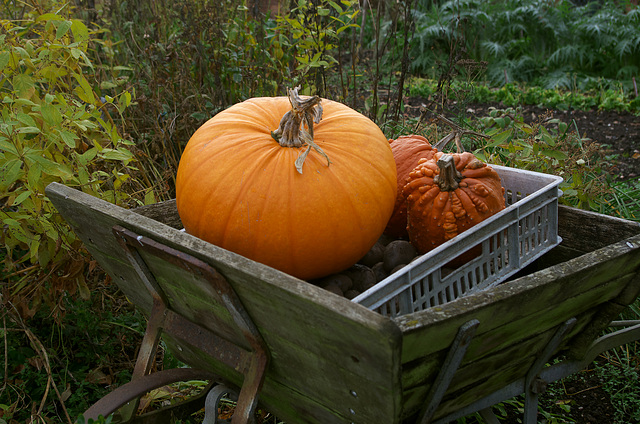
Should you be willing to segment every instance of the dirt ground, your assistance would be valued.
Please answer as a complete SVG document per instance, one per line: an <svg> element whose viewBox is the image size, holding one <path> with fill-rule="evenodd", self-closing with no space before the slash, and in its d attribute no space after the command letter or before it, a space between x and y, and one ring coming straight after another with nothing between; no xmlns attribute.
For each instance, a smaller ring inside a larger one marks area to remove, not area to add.
<svg viewBox="0 0 640 424"><path fill-rule="evenodd" d="M607 150L612 157L611 161L613 165L610 170L613 176L619 179L632 179L640 176L640 117L626 112L619 113L614 111L573 111L552 111L554 117L562 120L571 126L574 122L580 134L600 144L602 148ZM538 115L546 110L532 106L523 106L524 115Z"/></svg>
<svg viewBox="0 0 640 424"><path fill-rule="evenodd" d="M610 158L611 165L609 171L615 179L628 180L640 177L640 117L628 112L602 111L593 110L589 111L570 110L566 111L544 109L536 106L524 105L522 111L525 121L530 122L535 121L538 117L547 112L551 112L553 118L560 119L579 131L580 135L590 139L600 144ZM505 108L505 106L497 104L465 105L465 113L477 117L488 116L489 107ZM425 103L424 99L415 98L408 101L409 115L419 115L420 106Z"/></svg>

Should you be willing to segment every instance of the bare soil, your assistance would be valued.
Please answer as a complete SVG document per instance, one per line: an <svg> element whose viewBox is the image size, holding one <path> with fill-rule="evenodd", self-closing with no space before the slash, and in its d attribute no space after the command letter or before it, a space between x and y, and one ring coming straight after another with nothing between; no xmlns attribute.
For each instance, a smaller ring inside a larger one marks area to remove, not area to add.
<svg viewBox="0 0 640 424"><path fill-rule="evenodd" d="M576 128L582 137L586 137L598 143L607 151L611 158L609 171L614 178L625 180L636 178L640 175L640 117L628 112L602 111L580 111L576 110L560 111L551 111L553 116ZM533 106L523 106L523 111L526 121L549 110Z"/></svg>
<svg viewBox="0 0 640 424"><path fill-rule="evenodd" d="M551 113L551 117L559 119L570 125L572 129L576 129L582 137L586 137L599 144L606 153L609 160L608 170L613 179L628 180L640 177L640 117L628 112L605 111L591 110L587 111L573 110L550 110L530 105L522 105L522 111L525 122L533 122L545 113ZM463 113L478 117L488 116L491 107L505 109L505 105L497 104L473 104L465 106ZM413 115L419 114L420 106L426 102L424 99L414 98L408 101L408 114Z"/></svg>

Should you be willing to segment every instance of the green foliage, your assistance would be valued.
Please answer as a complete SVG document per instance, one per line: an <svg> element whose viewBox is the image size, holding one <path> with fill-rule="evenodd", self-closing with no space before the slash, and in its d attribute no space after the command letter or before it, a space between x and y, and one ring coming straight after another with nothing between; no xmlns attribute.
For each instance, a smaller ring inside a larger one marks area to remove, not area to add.
<svg viewBox="0 0 640 424"><path fill-rule="evenodd" d="M434 77L434 64L445 62L452 44L461 43L470 59L488 62L486 77L495 85L503 85L512 82L529 82L546 88L587 89L593 79L621 80L627 93L632 90L632 77L637 76L640 69L640 8L627 2L591 2L581 7L567 1L550 3L544 0L511 0L503 2L481 2L474 0L453 0L441 4L430 3L414 12L416 35L412 48L413 68L415 72Z"/></svg>
<svg viewBox="0 0 640 424"><path fill-rule="evenodd" d="M87 260L81 253L81 244L45 196L44 189L50 182L59 182L121 205L132 204L136 191L145 191L135 180L135 157L129 149L132 143L124 138L116 122L123 110L132 104L132 94L128 91L100 90L92 80L96 70L87 54L93 34L80 20L70 18L62 5L54 3L50 12L30 13L17 25L15 21L0 20L4 32L0 37L0 98L0 188L2 231L0 238L5 248L4 264L7 272L17 277L3 293L6 301L14 301L29 316L41 302L54 304L62 291L77 292L86 299L90 295L82 271Z"/></svg>
<svg viewBox="0 0 640 424"><path fill-rule="evenodd" d="M253 15L242 0L200 1L193 0L140 2L117 0L118 1L97 3L98 20L105 31L97 59L120 66L127 63L129 80L138 95L136 107L128 108L124 113L126 128L148 159L140 164L157 184L163 200L175 197L174 187L177 168L182 149L196 129L219 111L250 97L283 95L291 85L289 65L293 55L283 48L283 36L274 31L275 20Z"/></svg>
<svg viewBox="0 0 640 424"><path fill-rule="evenodd" d="M283 46L292 51L296 62L295 69L301 73L298 78L300 83L307 80L303 90L308 93L318 93L322 95L326 90L326 72L339 63L335 55L340 39L341 34L348 29L359 27L354 21L359 12L357 0L343 0L339 1L325 0L315 1L299 0L296 7L290 10L286 15L277 17L276 33L282 34L279 38Z"/></svg>
<svg viewBox="0 0 640 424"><path fill-rule="evenodd" d="M640 181L636 179L637 180L618 182L612 185L612 191L610 195L605 198L600 202L599 207L596 212L619 217L635 221L640 221ZM640 319L640 313L637 313L633 319ZM637 305L640 306L640 301Z"/></svg>
<svg viewBox="0 0 640 424"><path fill-rule="evenodd" d="M84 416L80 416L75 422L75 424L110 424L112 421L112 416L110 416L106 418L102 416L99 416L97 420L91 419L85 419Z"/></svg>
<svg viewBox="0 0 640 424"><path fill-rule="evenodd" d="M535 105L552 109L563 110L575 109L580 110L588 110L595 109L625 111L633 113L640 113L640 97L633 98L618 85L617 89L604 87L610 84L598 84L594 81L594 87L588 90L572 90L552 89L529 85L510 83L498 88L492 88L486 85L472 82L454 80L447 88L448 92L447 97L454 98L459 101L474 103L501 103L509 107L515 107L519 105ZM428 79L415 79L410 89L410 95L428 98L437 92L437 81Z"/></svg>
<svg viewBox="0 0 640 424"><path fill-rule="evenodd" d="M594 367L597 374L603 383L603 390L607 392L610 396L612 404L616 410L616 414L613 418L615 422L625 423L640 422L640 400L637 395L640 388L640 374L637 363L637 350L635 353L635 358L624 355L619 355L617 350L606 353L609 357L607 361ZM639 348L637 342L635 348Z"/></svg>
<svg viewBox="0 0 640 424"><path fill-rule="evenodd" d="M548 116L541 116L532 124L525 123L522 114L514 109L494 109L489 116L480 119L486 134L491 137L491 141L481 146L475 153L486 162L561 176L564 180L560 187L563 192L560 202L585 209L594 209L610 191L608 182L600 167L603 162L602 154L598 145L583 137L566 123Z"/></svg>
<svg viewBox="0 0 640 424"><path fill-rule="evenodd" d="M99 288L105 297L88 300L65 298L59 306L67 311L67 322L63 326L50 315L50 311L41 310L26 324L14 309L5 309L0 317L3 324L0 333L4 346L0 351L0 362L8 364L8 368L0 367L0 378L4 383L0 395L0 405L7 405L0 417L11 423L27 423L31 417L36 422L70 422L65 417L75 418L112 390L112 386L118 386L130 381L133 362L143 335L146 319L129 305L114 297L115 286L103 286Z"/></svg>

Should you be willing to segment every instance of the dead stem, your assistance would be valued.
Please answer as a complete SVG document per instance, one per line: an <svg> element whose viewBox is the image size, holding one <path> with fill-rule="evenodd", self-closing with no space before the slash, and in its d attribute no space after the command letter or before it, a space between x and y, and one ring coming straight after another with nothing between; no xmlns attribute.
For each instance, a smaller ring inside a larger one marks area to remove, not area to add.
<svg viewBox="0 0 640 424"><path fill-rule="evenodd" d="M7 309L7 313L10 317L21 329L28 337L34 349L42 360L47 373L48 378L47 385L44 396L37 411L37 415L39 415L44 407L50 388L52 386L63 410L68 423L73 424L73 422L70 417L61 394L58 389L54 379L52 370L50 364L49 357L43 344L37 337L26 325L20 317L14 305L10 304L10 306L16 313L12 313Z"/></svg>
<svg viewBox="0 0 640 424"><path fill-rule="evenodd" d="M439 116L435 119L442 122L451 128L452 132L437 142L433 147L440 151L441 151L453 140L455 140L457 153L461 153L465 151L461 143L462 136L466 135L470 135L487 139L491 138L490 136L471 130L464 129L457 124L442 115L437 115Z"/></svg>

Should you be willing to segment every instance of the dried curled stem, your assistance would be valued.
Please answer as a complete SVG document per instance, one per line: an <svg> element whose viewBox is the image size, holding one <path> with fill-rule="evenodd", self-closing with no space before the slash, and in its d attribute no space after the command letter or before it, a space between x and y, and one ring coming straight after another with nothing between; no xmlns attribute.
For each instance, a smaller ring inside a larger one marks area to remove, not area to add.
<svg viewBox="0 0 640 424"><path fill-rule="evenodd" d="M295 167L299 173L302 173L302 167L307 156L312 148L322 155L327 159L327 166L331 163L327 155L314 141L313 126L321 121L323 111L321 103L321 98L318 96L312 96L303 99L298 93L299 87L292 89L288 89L288 96L292 109L283 116L277 129L271 132L272 137L283 147L301 147L307 145L307 149L299 156L295 163Z"/></svg>

